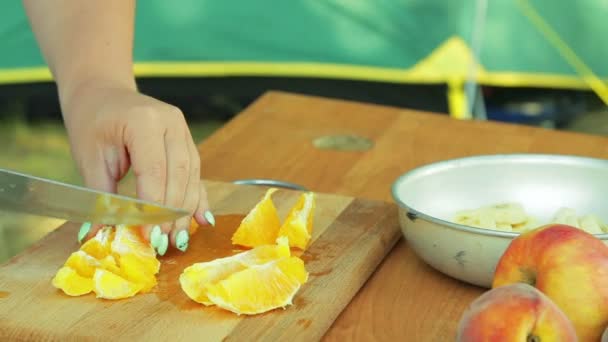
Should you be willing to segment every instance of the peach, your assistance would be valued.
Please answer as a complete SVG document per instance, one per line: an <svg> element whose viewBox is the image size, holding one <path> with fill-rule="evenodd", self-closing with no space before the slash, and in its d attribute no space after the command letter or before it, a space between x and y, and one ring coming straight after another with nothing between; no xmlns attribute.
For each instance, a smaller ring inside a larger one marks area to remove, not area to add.
<svg viewBox="0 0 608 342"><path fill-rule="evenodd" d="M536 342L549 341L577 341L576 333L572 324L564 313L549 298L532 286L522 283L518 283L499 287L487 291L471 303L462 316L458 326L457 337L457 342L490 341Z"/></svg>
<svg viewBox="0 0 608 342"><path fill-rule="evenodd" d="M557 224L550 224L519 235L510 243L497 264L492 287L494 288L518 282L523 282L534 286L550 298L568 317L574 326L580 341L599 341L603 331L608 324L608 246L591 234L572 226Z"/></svg>

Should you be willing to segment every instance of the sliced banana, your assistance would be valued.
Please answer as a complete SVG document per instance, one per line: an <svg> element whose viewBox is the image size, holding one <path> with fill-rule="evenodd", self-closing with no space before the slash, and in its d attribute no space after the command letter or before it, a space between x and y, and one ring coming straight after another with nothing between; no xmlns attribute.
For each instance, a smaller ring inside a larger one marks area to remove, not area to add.
<svg viewBox="0 0 608 342"><path fill-rule="evenodd" d="M527 214L520 203L500 203L475 209L462 210L456 213L453 220L457 223L473 227L505 231L512 231L522 233L540 226L536 218ZM566 224L583 230L592 234L597 234L608 233L608 226L600 220L597 216L593 215L578 216L576 210L566 207L561 207L555 213L550 223Z"/></svg>
<svg viewBox="0 0 608 342"><path fill-rule="evenodd" d="M530 224L533 218L526 214L521 204L517 203L502 203L494 205L486 206L472 210L464 210L457 213L454 219L456 223L480 228L493 229L504 231L513 231L515 226L520 230Z"/></svg>
<svg viewBox="0 0 608 342"><path fill-rule="evenodd" d="M601 222L598 218L593 215L588 215L581 217L579 221L580 223L580 228L592 234L600 234L604 233L603 229L601 227L602 223Z"/></svg>
<svg viewBox="0 0 608 342"><path fill-rule="evenodd" d="M583 230L589 233L594 234L600 234L608 232L608 228L597 216L593 215L577 216L576 210L569 208L560 208L556 213L551 223L566 224Z"/></svg>
<svg viewBox="0 0 608 342"><path fill-rule="evenodd" d="M558 209L558 210L555 214L553 219L551 223L564 224L580 228L577 216L575 210L570 208L563 207Z"/></svg>

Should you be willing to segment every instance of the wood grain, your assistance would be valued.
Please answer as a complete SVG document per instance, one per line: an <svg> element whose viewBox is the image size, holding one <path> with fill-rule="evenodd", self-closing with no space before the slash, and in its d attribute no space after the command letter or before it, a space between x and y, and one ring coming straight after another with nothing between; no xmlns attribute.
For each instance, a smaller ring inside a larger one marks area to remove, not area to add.
<svg viewBox="0 0 608 342"><path fill-rule="evenodd" d="M294 254L302 257L310 274L309 280L296 295L293 306L256 316L239 316L215 307L206 308L190 300L179 288L178 278L184 268L193 263L230 255L236 252L229 239L242 218L262 197L267 188L208 181L204 183L209 193L209 199L217 219L217 226L201 228L191 240L188 253L183 254L174 250L163 257L157 287L150 293L119 301L108 301L96 299L93 294L80 297L68 297L51 285L51 279L70 254L78 248L76 240L77 226L66 224L48 235L36 244L0 267L0 298L0 340L118 340L122 341L149 340L207 341L232 340L272 340L294 331L298 340L319 339L400 237L395 206L382 201L365 200L342 196L318 194L313 237L309 248L303 253L294 249ZM272 197L282 219L290 209L301 193L289 190L280 190Z"/></svg>
<svg viewBox="0 0 608 342"><path fill-rule="evenodd" d="M199 146L203 176L207 179L230 181L247 178L271 178L297 183L316 191L378 200L391 201L390 188L393 181L401 174L417 166L445 159L475 155L522 152L569 154L604 158L608 158L608 138L497 122L457 121L445 115L389 107L276 92L267 93ZM453 340L457 323L467 304L482 293L482 289L459 282L439 273L422 262L402 239L334 323L324 338L328 340L389 340L444 341ZM360 152L318 150L312 144L313 139L328 134L356 134L372 139L375 145L371 150Z"/></svg>

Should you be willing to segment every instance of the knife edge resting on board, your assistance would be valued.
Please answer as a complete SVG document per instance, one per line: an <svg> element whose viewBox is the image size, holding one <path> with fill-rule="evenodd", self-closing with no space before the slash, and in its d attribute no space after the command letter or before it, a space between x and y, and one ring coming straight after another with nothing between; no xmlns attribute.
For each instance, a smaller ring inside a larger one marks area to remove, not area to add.
<svg viewBox="0 0 608 342"><path fill-rule="evenodd" d="M0 210L4 210L28 214L58 218L74 222L93 222L108 225L127 224L131 225L148 224L156 224L174 221L189 214L187 211L168 207L153 203L121 195L109 193L38 177L0 168Z"/></svg>

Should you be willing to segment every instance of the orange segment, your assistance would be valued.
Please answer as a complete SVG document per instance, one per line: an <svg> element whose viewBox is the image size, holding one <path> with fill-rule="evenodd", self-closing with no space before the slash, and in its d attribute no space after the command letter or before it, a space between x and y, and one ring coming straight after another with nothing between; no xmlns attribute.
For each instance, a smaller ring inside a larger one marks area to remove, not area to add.
<svg viewBox="0 0 608 342"><path fill-rule="evenodd" d="M276 245L264 245L232 256L216 259L208 262L196 263L184 269L179 279L181 287L188 297L197 302L206 305L210 305L214 304L208 299L206 286L217 282L224 279L232 274L243 270L253 265L259 265L280 258L290 256L290 252L287 238L279 238Z"/></svg>
<svg viewBox="0 0 608 342"><path fill-rule="evenodd" d="M148 259L156 256L154 249L150 244L144 242L143 238L140 233L138 227L122 225L118 225L115 229L115 235L111 245L112 252L120 255L127 254L134 254L140 257Z"/></svg>
<svg viewBox="0 0 608 342"><path fill-rule="evenodd" d="M149 271L148 267L138 258L131 254L126 254L120 257L120 272L115 273L120 275L124 278L137 284L141 285L141 292L149 292L157 283L155 273Z"/></svg>
<svg viewBox="0 0 608 342"><path fill-rule="evenodd" d="M254 247L269 244L273 244L277 237L280 226L280 222L276 208L273 203L271 196L278 189L274 188L269 188L266 192L264 196L247 215L243 220L238 228L232 237L232 244L250 247Z"/></svg>
<svg viewBox="0 0 608 342"><path fill-rule="evenodd" d="M238 314L245 314L249 315L261 313L292 304L292 300L301 285L307 281L308 277L303 261L296 257L288 257L275 260L259 265L254 265L242 271L234 273L225 279L207 286L209 299L218 306Z"/></svg>
<svg viewBox="0 0 608 342"><path fill-rule="evenodd" d="M112 255L108 255L104 258L100 260L96 259L85 252L81 250L79 250L73 253L72 253L65 263L65 266L71 267L73 269L80 275L88 278L92 278L97 268L102 268L110 271L114 273L119 273L120 271L115 259Z"/></svg>
<svg viewBox="0 0 608 342"><path fill-rule="evenodd" d="M214 305L237 314L252 315L291 305L294 297L304 283L308 282L308 275L303 260L295 256L291 256L290 246L305 249L309 244L312 236L315 207L315 194L311 192L303 193L287 215L285 222L281 226L277 211L272 200L272 194L278 189L270 188L243 220L231 239L233 244L254 248L232 256L194 264L185 269L179 277L181 288L189 298L206 306Z"/></svg>
<svg viewBox="0 0 608 342"><path fill-rule="evenodd" d="M120 257L127 255L131 255L140 261L147 271L156 274L160 268L160 261L156 257L156 253L153 247L149 244L144 243L144 241L137 230L125 225L117 225L116 230L115 237L111 244L111 249L115 256L118 256L119 265L121 264Z"/></svg>
<svg viewBox="0 0 608 342"><path fill-rule="evenodd" d="M100 260L99 261L102 268L116 274L120 273L120 269L117 264L116 259L111 255L109 255L104 258Z"/></svg>
<svg viewBox="0 0 608 342"><path fill-rule="evenodd" d="M156 275L160 268L160 263L156 258L156 252L142 237L137 226L119 225L115 228L105 227L98 232L95 237L84 243L79 250L71 254L54 279L53 285L71 295L81 295L94 291L99 298L114 299L126 298L134 295L139 292L147 292L157 285Z"/></svg>
<svg viewBox="0 0 608 342"><path fill-rule="evenodd" d="M101 266L101 263L96 259L85 252L80 250L71 254L65 263L65 265L75 270L79 275L84 277L91 278L95 272L95 269Z"/></svg>
<svg viewBox="0 0 608 342"><path fill-rule="evenodd" d="M313 216L315 208L315 200L314 193L309 192L301 195L297 203L292 207L278 233L279 236L286 236L289 240L290 246L299 248L303 250L306 248L311 238L313 226Z"/></svg>
<svg viewBox="0 0 608 342"><path fill-rule="evenodd" d="M79 275L77 271L72 268L68 266L64 266L58 271L52 281L53 286L62 290L66 294L70 296L80 296L89 293L93 290L93 284L92 279Z"/></svg>
<svg viewBox="0 0 608 342"><path fill-rule="evenodd" d="M96 269L93 279L93 290L96 294L97 298L112 299L121 299L131 297L135 295L140 290L142 286L129 281L117 275L102 269Z"/></svg>
<svg viewBox="0 0 608 342"><path fill-rule="evenodd" d="M207 263L197 263L186 268L180 276L179 280L182 289L188 297L197 302L208 306L214 304L208 299L206 286L212 283L225 278L231 274L242 270L247 267L235 259L223 258L217 259Z"/></svg>
<svg viewBox="0 0 608 342"><path fill-rule="evenodd" d="M105 257L111 253L111 243L114 238L114 232L112 227L104 227L92 238L83 244L80 249L93 257L97 259L101 259Z"/></svg>
<svg viewBox="0 0 608 342"><path fill-rule="evenodd" d="M285 237L281 237L276 239L276 244L272 245L262 245L248 251L237 254L238 258L240 262L247 266L255 265L267 262L276 259L290 256L291 252L289 246L289 240Z"/></svg>

